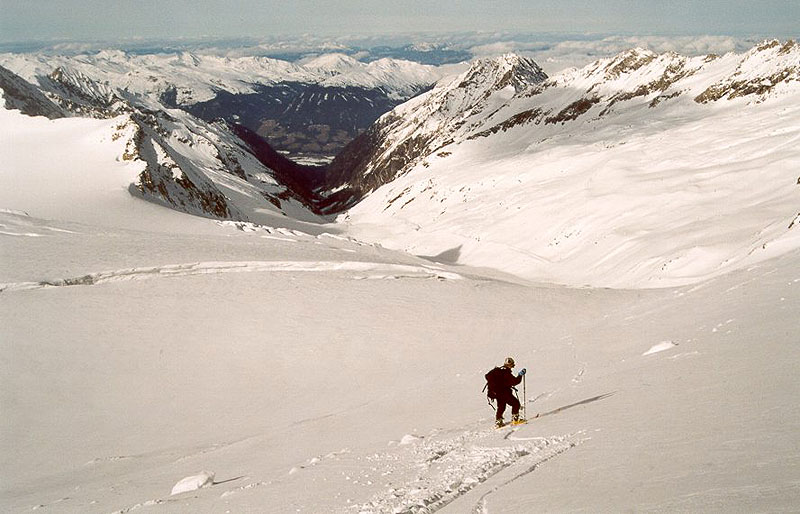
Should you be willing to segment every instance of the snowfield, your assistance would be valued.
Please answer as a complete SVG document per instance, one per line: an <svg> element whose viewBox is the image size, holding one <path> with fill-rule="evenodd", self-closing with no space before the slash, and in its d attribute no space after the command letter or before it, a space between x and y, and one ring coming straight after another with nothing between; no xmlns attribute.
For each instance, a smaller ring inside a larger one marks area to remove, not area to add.
<svg viewBox="0 0 800 514"><path fill-rule="evenodd" d="M462 237L419 224L427 245L409 253L410 231L369 209L374 195L356 209L348 223L309 223L243 202L237 205L249 222L192 217L128 194L140 164L120 159L126 141L114 138L115 120L29 118L16 111L0 110L0 462L0 510L7 512L338 512L343 513L696 512L791 512L800 504L800 380L800 252L788 205L797 213L797 107L788 98L750 116L753 126L771 121L767 131L746 127L731 109L713 117L713 128L698 119L681 127L695 130L614 136L620 146L602 153L603 163L591 161L581 138L536 147L536 161L550 172L547 178L515 171L515 155L501 155L490 165L478 139L424 171L461 170L490 190L493 182L527 180L538 183L516 198L507 190L448 213L466 227L491 226L508 238L545 214L565 213L563 225L551 227L567 260L554 259L531 276L513 275L513 253L490 249L467 265L454 265ZM527 370L524 403L529 424L497 430L482 391L484 373L510 355ZM647 252L680 254L663 281L636 288ZM590 229L609 234L614 244L582 254L575 242ZM738 130L747 131L725 162L715 161L725 140ZM642 233L642 225L661 223L669 237L659 242ZM406 207L408 223L432 213L416 199ZM639 195L662 191L660 217ZM500 203L529 211L506 224ZM578 287L587 276L621 288ZM644 177L633 168L643 158L658 163ZM691 182L680 172L696 164L701 181ZM611 247L620 249L613 267L602 261ZM715 153L700 167L703 146L713 144ZM749 172L736 166L737 155L750 157ZM422 168L397 180L403 190Z"/></svg>

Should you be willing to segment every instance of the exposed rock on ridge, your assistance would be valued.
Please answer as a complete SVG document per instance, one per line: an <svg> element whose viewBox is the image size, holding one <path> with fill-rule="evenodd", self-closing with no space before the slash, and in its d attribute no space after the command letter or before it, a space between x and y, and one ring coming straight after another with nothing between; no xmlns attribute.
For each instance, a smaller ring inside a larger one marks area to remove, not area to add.
<svg viewBox="0 0 800 514"><path fill-rule="evenodd" d="M382 119L397 122L395 131L377 135L374 164L385 161L384 148L396 152L415 142L439 137L438 127L449 127L444 147L429 143L422 154L393 169L395 175L338 218L357 237L376 241L386 247L449 262L495 268L536 281L556 282L577 287L672 287L697 281L798 249L797 141L800 134L800 83L795 76L800 54L795 43L768 42L742 54L690 57L637 49L552 77L518 92L500 90L478 109L452 110L452 123L410 123L416 118L434 117L439 113L422 110L433 101L436 90L397 109Z"/></svg>
<svg viewBox="0 0 800 514"><path fill-rule="evenodd" d="M0 68L0 82L8 109L19 109L27 115L44 115L54 118L70 115L122 119L111 139L123 138L128 142L120 159L141 162L145 165L136 182L129 187L130 193L184 212L207 217L248 221L247 214L230 201L229 192L251 197L254 204L263 203L262 210L281 213L287 201L299 206L309 202L310 187L304 190L295 182L282 183L275 171L259 159L247 143L238 137L227 123L206 123L180 110L168 110L145 99L135 97L127 98L124 92L116 91L79 72L58 69L40 80L39 88L7 70ZM284 172L282 177L292 179L292 174ZM289 161L275 161L276 166Z"/></svg>
<svg viewBox="0 0 800 514"><path fill-rule="evenodd" d="M768 41L741 55L686 57L673 53L657 54L639 47L548 79L534 61L511 55L475 62L469 70L454 79L442 81L432 90L388 112L339 154L329 168L326 183L329 193L323 212L336 212L352 206L372 191L406 173L416 165L425 165L449 146L527 126L527 136L534 142L576 129L569 124L582 121L591 125L635 112L639 119L647 119L649 109L667 108L671 105L704 104L724 99L759 102L800 80L800 47L794 42Z"/></svg>
<svg viewBox="0 0 800 514"><path fill-rule="evenodd" d="M327 169L326 186L332 193L322 212L334 212L351 206L370 191L392 180L410 165L452 142L457 135L469 133L475 126L480 126L487 111L494 105L500 106L511 97L545 80L547 76L535 62L529 59L511 54L497 58L478 60L464 73L452 79L445 79L429 92L406 103L380 118L377 122L342 151Z"/></svg>
<svg viewBox="0 0 800 514"><path fill-rule="evenodd" d="M31 116L44 116L50 119L55 119L67 116L67 113L43 94L40 90L4 67L0 66L0 84L5 102L6 108L14 109L18 109L24 114Z"/></svg>

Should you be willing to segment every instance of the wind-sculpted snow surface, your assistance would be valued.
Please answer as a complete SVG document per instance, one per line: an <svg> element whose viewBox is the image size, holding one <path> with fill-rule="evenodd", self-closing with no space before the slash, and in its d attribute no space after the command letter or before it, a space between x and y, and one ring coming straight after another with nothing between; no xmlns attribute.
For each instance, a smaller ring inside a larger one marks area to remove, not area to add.
<svg viewBox="0 0 800 514"><path fill-rule="evenodd" d="M8 380L0 392L0 448L9 465L0 468L0 510L11 512L49 510L73 512L381 512L702 511L786 511L798 503L796 434L800 426L797 373L798 251L686 288L650 291L582 290L499 281L485 270L458 268L458 280L417 258L353 240L345 234L311 232L311 226L283 227L198 219L139 201L161 219L134 230L26 216L44 199L26 194L28 205L0 211L2 282L31 286L28 290L0 292L0 350ZM510 354L527 368L527 426L495 430L482 390L484 372ZM205 470L216 478L191 481L207 486L170 495L174 485ZM41 287L47 277L88 277L72 286Z"/></svg>

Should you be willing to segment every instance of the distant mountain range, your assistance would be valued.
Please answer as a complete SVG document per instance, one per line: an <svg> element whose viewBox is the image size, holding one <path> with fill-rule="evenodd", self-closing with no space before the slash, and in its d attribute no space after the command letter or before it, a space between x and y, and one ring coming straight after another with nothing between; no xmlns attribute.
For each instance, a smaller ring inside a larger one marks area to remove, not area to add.
<svg viewBox="0 0 800 514"><path fill-rule="evenodd" d="M265 137L278 150L295 158L307 158L324 163L385 112L430 87L445 74L447 69L406 61L386 58L364 63L343 54L328 54L295 62L259 57L229 58L191 53L135 55L119 51L102 51L92 55L54 56L42 54L2 54L0 64L46 90L70 98L76 108L82 102L77 96L87 95L105 105L112 96L149 108L181 108L209 122L218 118L241 124Z"/></svg>
<svg viewBox="0 0 800 514"><path fill-rule="evenodd" d="M136 56L115 52L73 57L10 54L0 55L5 106L47 116L119 117L119 137L129 138L124 158L144 164L131 192L180 210L211 217L246 220L248 210L258 205L291 216L334 216L370 241L437 259L505 269L534 279L559 269L563 283L647 287L678 284L749 261L794 244L800 219L797 170L800 117L800 45L768 40L745 53L691 57L636 49L549 77L532 60L511 54L444 69L391 59L364 63L338 53L294 63L258 58L231 59L191 54ZM337 152L329 166L305 166L286 158L285 149L318 157ZM370 234L369 227L392 227L391 236Z"/></svg>

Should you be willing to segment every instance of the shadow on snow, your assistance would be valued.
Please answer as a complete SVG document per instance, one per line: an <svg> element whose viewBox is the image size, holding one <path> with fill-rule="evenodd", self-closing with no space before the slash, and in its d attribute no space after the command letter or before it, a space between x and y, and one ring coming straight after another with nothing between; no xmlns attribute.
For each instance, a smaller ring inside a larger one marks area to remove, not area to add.
<svg viewBox="0 0 800 514"><path fill-rule="evenodd" d="M560 407L550 411L542 413L536 415L536 418L540 418L546 416L556 414L565 410L575 407L588 404L597 401L613 396L617 392L612 392L603 394L579 401L565 406Z"/></svg>

